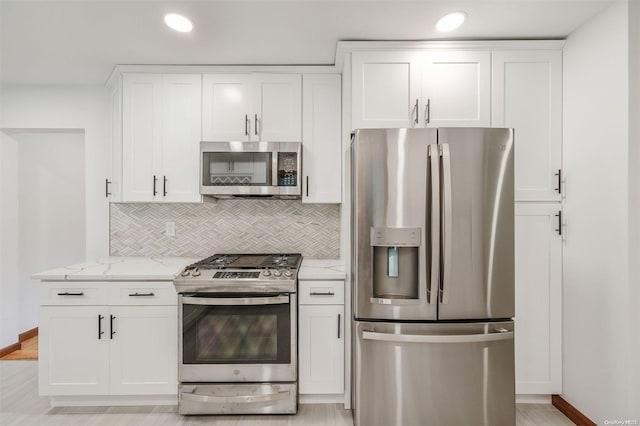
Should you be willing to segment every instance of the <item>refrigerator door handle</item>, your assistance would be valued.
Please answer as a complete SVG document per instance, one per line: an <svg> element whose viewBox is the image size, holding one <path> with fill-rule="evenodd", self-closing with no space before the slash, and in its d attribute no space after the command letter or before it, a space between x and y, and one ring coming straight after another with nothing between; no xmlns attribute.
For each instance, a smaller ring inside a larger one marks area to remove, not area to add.
<svg viewBox="0 0 640 426"><path fill-rule="evenodd" d="M452 247L452 223L453 219L452 212L451 164L449 144L440 144L442 156L442 245L442 265L441 278L442 282L440 290L440 303L444 304L448 303L450 291Z"/></svg>
<svg viewBox="0 0 640 426"><path fill-rule="evenodd" d="M437 304L437 294L439 283L440 257L440 175L439 157L440 159L439 149L437 144L432 144L427 147L430 174L428 176L431 186L427 188L431 195L427 197L430 207L429 211L431 224L426 225L431 227L430 272L430 279L427 290L427 303L432 304Z"/></svg>
<svg viewBox="0 0 640 426"><path fill-rule="evenodd" d="M387 342L410 343L469 343L497 341L513 339L514 335L513 331L500 331L487 334L455 335L426 335L398 334L362 331L362 339Z"/></svg>

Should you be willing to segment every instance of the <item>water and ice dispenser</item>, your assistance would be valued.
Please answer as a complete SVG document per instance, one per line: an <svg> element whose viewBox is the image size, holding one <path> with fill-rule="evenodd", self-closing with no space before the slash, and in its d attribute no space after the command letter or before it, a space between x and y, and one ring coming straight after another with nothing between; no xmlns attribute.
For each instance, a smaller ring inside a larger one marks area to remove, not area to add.
<svg viewBox="0 0 640 426"><path fill-rule="evenodd" d="M373 297L377 299L419 299L419 249L421 241L421 228L373 228L371 231L370 239L373 253L372 259L373 265Z"/></svg>

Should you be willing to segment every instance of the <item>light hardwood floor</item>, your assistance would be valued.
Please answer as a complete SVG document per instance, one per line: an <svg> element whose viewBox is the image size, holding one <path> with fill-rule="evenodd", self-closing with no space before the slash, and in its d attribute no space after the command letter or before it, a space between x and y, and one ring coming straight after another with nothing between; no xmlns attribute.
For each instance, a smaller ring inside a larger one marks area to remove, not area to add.
<svg viewBox="0 0 640 426"><path fill-rule="evenodd" d="M2 357L0 360L38 360L38 336L36 336L21 342L21 349L10 353Z"/></svg>
<svg viewBox="0 0 640 426"><path fill-rule="evenodd" d="M49 406L49 397L38 397L37 384L37 361L0 361L0 425L5 426L185 426L205 425L228 426L317 426L352 426L351 412L343 409L337 404L300 405L298 415L240 416L179 416L175 406L53 408ZM517 404L517 426L560 426L573 424L551 405L529 404Z"/></svg>

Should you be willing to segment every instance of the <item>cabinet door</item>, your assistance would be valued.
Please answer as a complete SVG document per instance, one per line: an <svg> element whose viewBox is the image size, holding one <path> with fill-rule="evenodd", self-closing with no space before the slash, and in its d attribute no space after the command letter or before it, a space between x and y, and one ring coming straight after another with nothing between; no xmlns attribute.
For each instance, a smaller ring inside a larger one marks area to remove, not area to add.
<svg viewBox="0 0 640 426"><path fill-rule="evenodd" d="M109 328L108 332L115 332L110 338L110 391L111 395L162 394L177 394L177 306L111 306L107 323L113 323L113 328Z"/></svg>
<svg viewBox="0 0 640 426"><path fill-rule="evenodd" d="M254 123L249 115L253 112L252 95L253 77L248 74L204 74L202 84L202 139L206 141L239 141L248 140L252 129L250 124Z"/></svg>
<svg viewBox="0 0 640 426"><path fill-rule="evenodd" d="M300 305L299 310L299 385L301 394L335 394L344 392L344 320L343 305Z"/></svg>
<svg viewBox="0 0 640 426"><path fill-rule="evenodd" d="M490 69L491 59L490 52L453 51L451 52L427 52L422 57L422 112L420 120L423 126L440 127L490 127Z"/></svg>
<svg viewBox="0 0 640 426"><path fill-rule="evenodd" d="M154 176L158 180L158 167L160 158L159 145L162 128L161 123L161 110L162 76L154 74L123 74L123 201L150 201L154 199Z"/></svg>
<svg viewBox="0 0 640 426"><path fill-rule="evenodd" d="M341 174L341 75L305 75L303 79L303 134L302 138L303 152L303 171L305 179L302 199L302 203L341 203Z"/></svg>
<svg viewBox="0 0 640 426"><path fill-rule="evenodd" d="M299 142L301 138L302 103L301 86L301 75L255 74L254 104L253 115L250 119L253 125L251 135L251 140L257 140L279 142Z"/></svg>
<svg viewBox="0 0 640 426"><path fill-rule="evenodd" d="M199 192L199 146L201 139L201 101L202 91L200 75L162 75L162 150L162 176L158 188L162 200L176 202L198 202L202 200Z"/></svg>
<svg viewBox="0 0 640 426"><path fill-rule="evenodd" d="M110 93L111 133L111 175L107 177L105 192L105 196L110 201L122 201L122 80L120 79L117 84Z"/></svg>
<svg viewBox="0 0 640 426"><path fill-rule="evenodd" d="M39 395L107 395L109 391L109 352L108 317L106 307L88 306L46 306L40 308L39 337ZM99 330L104 333L99 337Z"/></svg>
<svg viewBox="0 0 640 426"><path fill-rule="evenodd" d="M352 129L365 128L390 128L415 127L419 125L420 71L420 58L418 53L412 52L353 52L352 57Z"/></svg>
<svg viewBox="0 0 640 426"><path fill-rule="evenodd" d="M561 294L562 237L558 234L558 213L560 206L554 203L516 203L515 214L515 357L516 393L525 394L558 394L562 393L561 352Z"/></svg>
<svg viewBox="0 0 640 426"><path fill-rule="evenodd" d="M515 129L515 201L559 201L558 180L556 174L561 167L562 131L561 121L562 113L562 88L561 51L506 51L493 53L492 64L492 127L509 127Z"/></svg>

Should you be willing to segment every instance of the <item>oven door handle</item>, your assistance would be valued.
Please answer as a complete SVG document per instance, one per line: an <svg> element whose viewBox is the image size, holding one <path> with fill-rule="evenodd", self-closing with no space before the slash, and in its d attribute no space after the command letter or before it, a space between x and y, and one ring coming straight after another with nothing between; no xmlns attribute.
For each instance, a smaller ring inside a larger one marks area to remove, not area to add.
<svg viewBox="0 0 640 426"><path fill-rule="evenodd" d="M182 392L180 397L183 399L192 401L209 403L210 402L223 404L226 403L252 403L272 401L288 398L291 395L289 390L274 393L258 395L219 396L196 394L197 387L192 393Z"/></svg>
<svg viewBox="0 0 640 426"><path fill-rule="evenodd" d="M213 306L228 305L232 306L253 305L264 305L287 304L291 303L290 302L288 294L283 296L268 297L226 298L196 297L186 296L182 296L181 300L183 304L208 305Z"/></svg>

